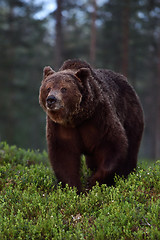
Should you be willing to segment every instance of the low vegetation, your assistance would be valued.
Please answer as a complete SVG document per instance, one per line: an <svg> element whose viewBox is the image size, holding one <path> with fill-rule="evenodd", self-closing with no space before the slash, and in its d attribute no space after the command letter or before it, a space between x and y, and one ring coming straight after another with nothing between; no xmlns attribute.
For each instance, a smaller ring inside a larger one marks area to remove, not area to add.
<svg viewBox="0 0 160 240"><path fill-rule="evenodd" d="M127 181L117 176L115 179L116 183L116 187L99 186L97 185L87 193L76 195L76 189L70 189L67 185L64 190L59 183L55 188L56 183L56 179L49 165L46 152L41 153L34 151L26 151L13 146L9 146L5 143L1 143L0 148L0 239L6 240L11 239L57 239L95 239L99 240L110 239L160 239L160 161L150 164L143 162L139 164L136 172L130 175ZM82 180L84 186L89 173L82 159Z"/></svg>

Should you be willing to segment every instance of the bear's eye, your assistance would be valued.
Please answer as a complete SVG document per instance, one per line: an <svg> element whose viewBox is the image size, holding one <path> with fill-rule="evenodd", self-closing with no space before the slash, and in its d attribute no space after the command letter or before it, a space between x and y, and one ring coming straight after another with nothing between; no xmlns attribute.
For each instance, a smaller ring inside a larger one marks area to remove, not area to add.
<svg viewBox="0 0 160 240"><path fill-rule="evenodd" d="M61 92L64 93L68 90L65 88L61 88Z"/></svg>
<svg viewBox="0 0 160 240"><path fill-rule="evenodd" d="M48 89L47 87L47 92L49 93L51 89L50 86Z"/></svg>

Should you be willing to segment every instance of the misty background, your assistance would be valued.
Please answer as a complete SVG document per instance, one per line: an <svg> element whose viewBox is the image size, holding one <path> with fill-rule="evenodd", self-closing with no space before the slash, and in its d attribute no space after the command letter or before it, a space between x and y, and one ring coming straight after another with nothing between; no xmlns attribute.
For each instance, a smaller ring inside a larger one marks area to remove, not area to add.
<svg viewBox="0 0 160 240"><path fill-rule="evenodd" d="M81 0L77 1L71 0L47 0L43 1L33 0L0 0L0 141L6 141L10 144L14 144L19 147L44 150L46 148L45 131L45 114L39 105L38 97L42 76L43 67L49 65L55 70L59 69L61 65L66 59L79 58L88 62L95 68L106 68L124 74L135 89L141 100L145 116L145 129L139 157L154 160L160 158L160 0Z"/></svg>

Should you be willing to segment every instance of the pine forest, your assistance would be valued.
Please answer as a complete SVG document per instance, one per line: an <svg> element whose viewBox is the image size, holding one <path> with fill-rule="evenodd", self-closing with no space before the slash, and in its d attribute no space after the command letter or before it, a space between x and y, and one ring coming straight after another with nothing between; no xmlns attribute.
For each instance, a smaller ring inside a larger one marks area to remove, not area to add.
<svg viewBox="0 0 160 240"><path fill-rule="evenodd" d="M145 129L140 152L140 158L156 160L160 158L160 0L81 0L77 1L71 0L52 0L48 1L24 0L0 0L0 141L6 141L8 144L27 149L46 149L45 128L45 114L39 106L38 96L43 72L43 67L50 65L54 70L58 70L65 60L70 59L79 58L88 62L95 68L106 68L124 74L135 89L140 98L144 110L145 120ZM46 7L52 4L52 8Z"/></svg>

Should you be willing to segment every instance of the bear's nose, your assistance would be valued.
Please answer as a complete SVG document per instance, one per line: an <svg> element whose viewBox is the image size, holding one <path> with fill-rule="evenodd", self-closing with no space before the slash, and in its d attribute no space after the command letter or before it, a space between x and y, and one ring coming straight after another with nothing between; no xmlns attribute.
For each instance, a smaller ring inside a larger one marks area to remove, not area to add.
<svg viewBox="0 0 160 240"><path fill-rule="evenodd" d="M47 103L49 106L57 101L57 99L54 95L50 95L49 97L48 95L47 102Z"/></svg>

